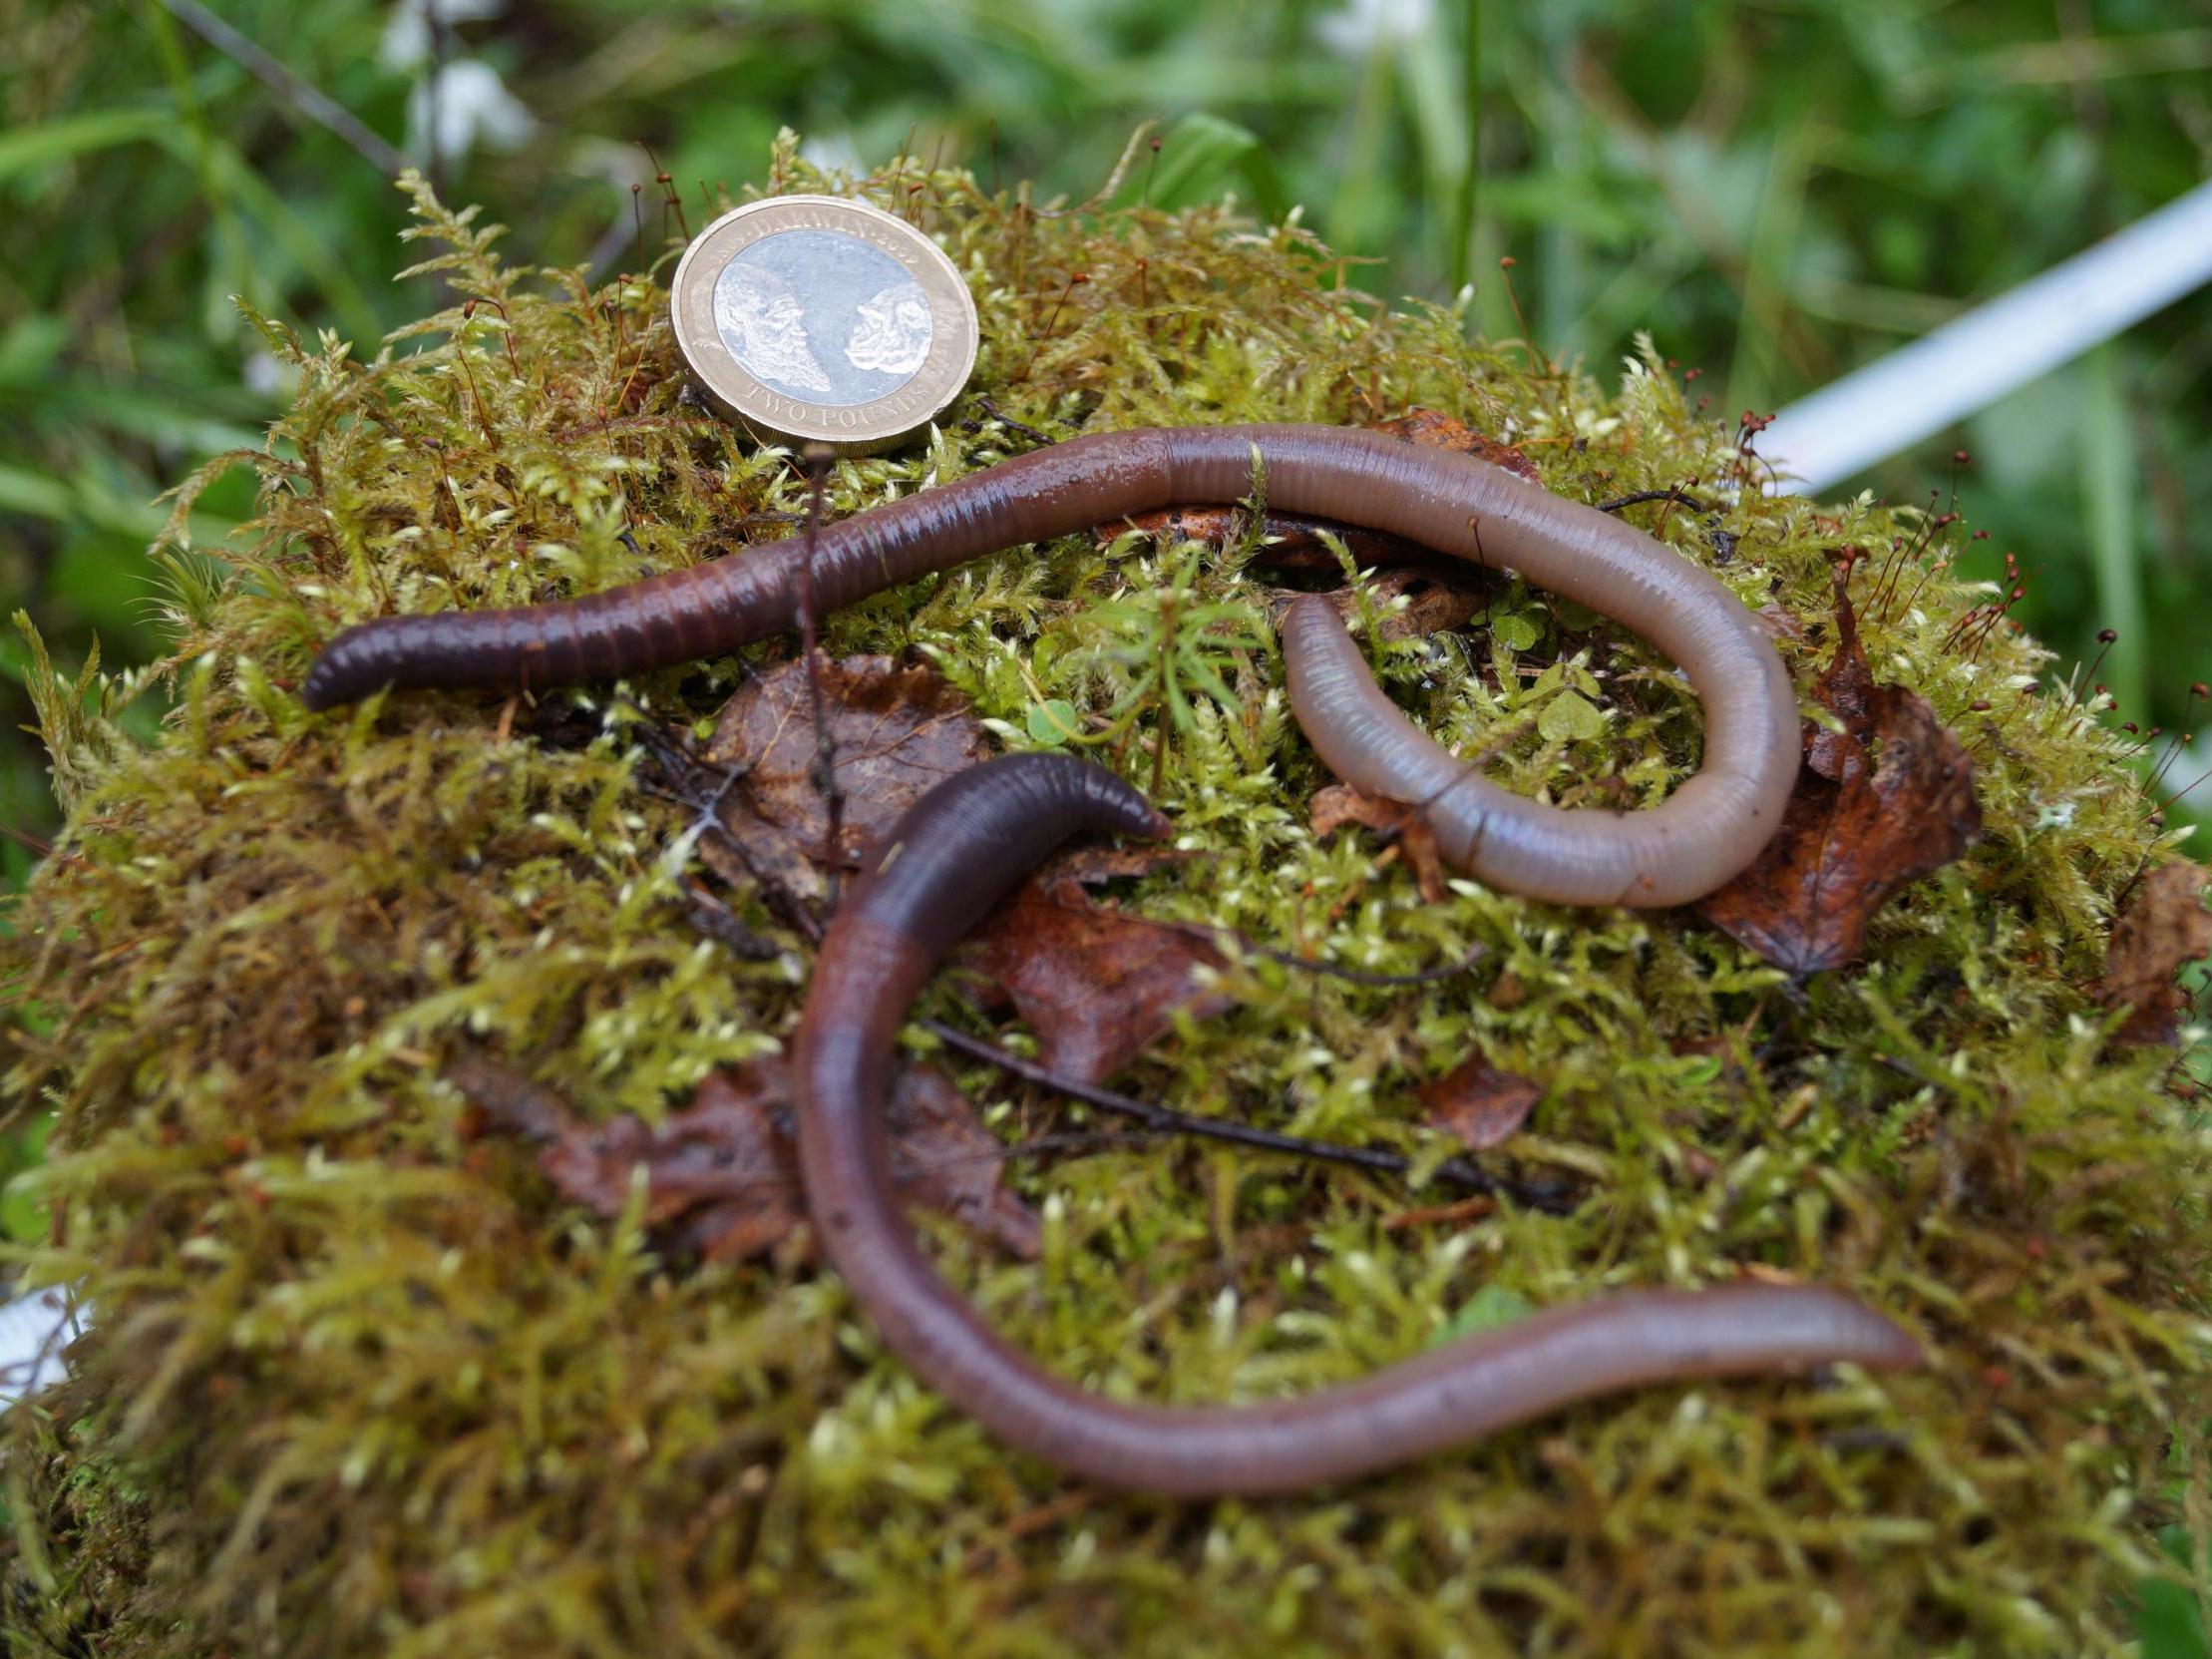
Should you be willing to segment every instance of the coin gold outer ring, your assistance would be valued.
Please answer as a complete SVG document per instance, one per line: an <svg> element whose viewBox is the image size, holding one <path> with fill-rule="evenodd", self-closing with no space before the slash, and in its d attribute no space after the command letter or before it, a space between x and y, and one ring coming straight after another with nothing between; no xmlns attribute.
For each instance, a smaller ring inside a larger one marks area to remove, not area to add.
<svg viewBox="0 0 2212 1659"><path fill-rule="evenodd" d="M794 195L745 204L711 222L687 247L670 282L672 324L680 352L698 387L723 414L769 442L825 445L837 454L868 454L890 449L922 431L957 397L972 372L979 342L974 303L955 265L929 237L911 223L862 202L832 196ZM926 358L909 380L873 402L841 405L806 400L769 387L741 365L715 325L715 284L730 261L755 243L782 232L821 229L857 239L893 258L919 284L929 306L932 332Z"/></svg>

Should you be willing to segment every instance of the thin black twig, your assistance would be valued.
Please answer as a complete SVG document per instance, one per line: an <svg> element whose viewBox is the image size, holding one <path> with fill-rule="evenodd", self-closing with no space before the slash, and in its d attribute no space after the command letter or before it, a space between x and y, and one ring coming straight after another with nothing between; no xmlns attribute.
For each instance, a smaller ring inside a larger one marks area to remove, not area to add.
<svg viewBox="0 0 2212 1659"><path fill-rule="evenodd" d="M471 1105L518 1140L535 1145L554 1145L586 1124L567 1097L487 1051L467 1047L445 1066L443 1076ZM991 1145L969 1153L914 1158L904 1145L894 1145L894 1174L903 1181L922 1175L987 1163L1000 1164L1020 1159L1155 1145L1161 1137L1155 1130L1127 1131L1059 1131ZM749 1191L789 1190L796 1183L786 1176L719 1178L714 1197L740 1197ZM789 1133L788 1117L782 1112L774 1114L778 1128Z"/></svg>
<svg viewBox="0 0 2212 1659"><path fill-rule="evenodd" d="M1667 489L1637 492L1597 504L1598 511L1616 514L1627 507L1657 501L1678 503L1698 512L1710 512L1714 510L1712 506L1678 489Z"/></svg>
<svg viewBox="0 0 2212 1659"><path fill-rule="evenodd" d="M1162 1136L1152 1130L1065 1132L1029 1137L1006 1144L994 1152L977 1154L975 1161L1011 1162L1018 1159L1152 1147L1157 1145ZM930 1161L926 1168L948 1167L970 1160L946 1157Z"/></svg>
<svg viewBox="0 0 2212 1659"><path fill-rule="evenodd" d="M1414 1160L1395 1152L1315 1140L1200 1114L1187 1113L1063 1075L935 1019L919 1023L950 1048L1093 1107L1132 1118L1157 1132L1215 1139L1258 1149L1401 1176L1412 1170ZM719 835L751 873L764 902L811 943L820 943L824 924L811 908L755 866L740 842L726 834L708 803L692 790L689 779L701 764L661 733L653 730L646 741L667 781L644 785L675 803L699 813L702 831ZM1453 1157L1436 1166L1434 1177L1472 1192L1509 1197L1525 1207L1553 1214L1570 1213L1575 1206L1571 1184L1556 1179L1512 1180L1489 1174L1466 1159ZM1419 976L1366 976L1379 983L1421 982L1465 972L1465 964ZM1325 972L1330 968L1285 955L1290 964ZM1361 971L1333 970L1351 976Z"/></svg>
<svg viewBox="0 0 2212 1659"><path fill-rule="evenodd" d="M817 635L814 567L831 452L825 446L810 443L804 455L809 477L809 501L798 583L798 615L817 748L810 764L810 780L824 802L827 823L824 844L825 877L831 911L836 909L839 890L839 851L844 799L836 775L835 739L822 676L822 662Z"/></svg>
<svg viewBox="0 0 2212 1659"><path fill-rule="evenodd" d="M178 20L261 81L299 114L339 138L388 179L400 174L408 163L404 155L345 108L266 51L260 45L194 0L161 0L162 5Z"/></svg>
<svg viewBox="0 0 2212 1659"><path fill-rule="evenodd" d="M1403 1175L1413 1168L1413 1160L1395 1152L1314 1140L1207 1115L1187 1113L1063 1075L937 1020L927 1019L919 1024L949 1047L1023 1079L1098 1108L1131 1118L1161 1132L1208 1138L1287 1155L1352 1166L1378 1173ZM1570 1185L1556 1180L1515 1181L1491 1174L1456 1156L1436 1166L1435 1177L1476 1193L1509 1196L1526 1207L1556 1214L1570 1213L1573 1207Z"/></svg>
<svg viewBox="0 0 2212 1659"><path fill-rule="evenodd" d="M1000 411L989 398L978 395L976 405L984 419L995 422L1008 430L1024 436L1040 447L1051 447L1056 441L1040 431L1014 419Z"/></svg>
<svg viewBox="0 0 2212 1659"><path fill-rule="evenodd" d="M694 878L683 883L693 925L703 935L721 945L745 961L772 961L784 956L783 947L757 933L740 918L734 909ZM716 833L719 826L709 825L707 833Z"/></svg>

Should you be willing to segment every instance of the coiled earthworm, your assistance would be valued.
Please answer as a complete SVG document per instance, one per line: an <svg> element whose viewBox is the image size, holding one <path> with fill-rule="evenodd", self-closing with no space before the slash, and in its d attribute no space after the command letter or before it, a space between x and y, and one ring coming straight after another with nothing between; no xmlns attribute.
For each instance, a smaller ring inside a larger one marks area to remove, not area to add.
<svg viewBox="0 0 2212 1659"><path fill-rule="evenodd" d="M899 1028L942 957L1059 842L1081 830L1158 838L1168 825L1138 791L1104 769L1066 756L1023 754L987 761L936 786L909 811L825 935L796 1040L799 1143L808 1207L826 1253L886 1342L925 1383L1007 1443L1105 1486L1185 1497L1283 1492L1379 1470L1597 1395L1672 1380L1768 1373L1839 1361L1892 1369L1919 1363L1918 1345L1887 1318L1830 1288L1751 1282L1700 1291L1657 1290L1617 1293L1542 1313L1443 1346L1359 1381L1302 1398L1228 1408L1135 1405L1099 1397L1055 1377L1005 1340L936 1272L903 1219L893 1181L885 1118Z"/></svg>
<svg viewBox="0 0 2212 1659"><path fill-rule="evenodd" d="M1289 607L1279 626L1291 705L1309 742L1336 775L1367 792L1419 807L1444 859L1495 886L1554 902L1652 907L1684 904L1714 891L1750 864L1778 826L1799 765L1799 727L1787 672L1742 606L1703 573L1685 565L1667 575L1674 598L1638 595L1640 601L1676 607L1666 615L1647 611L1649 634L1682 625L1703 631L1697 646L1676 653L1704 670L1693 673L1708 714L1703 766L1658 806L1634 812L1554 807L1502 789L1450 754L1405 716L1378 685L1334 610L1317 596L1302 596ZM1710 687L1723 673L1731 676L1723 690Z"/></svg>

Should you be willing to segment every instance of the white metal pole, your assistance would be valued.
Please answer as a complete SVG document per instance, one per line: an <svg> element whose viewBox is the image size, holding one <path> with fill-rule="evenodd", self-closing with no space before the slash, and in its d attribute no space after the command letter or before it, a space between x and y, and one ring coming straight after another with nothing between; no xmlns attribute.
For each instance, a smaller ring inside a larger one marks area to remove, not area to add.
<svg viewBox="0 0 2212 1659"><path fill-rule="evenodd" d="M2077 356L2212 278L2212 182L2207 182L2100 242L1914 341L1784 408L1758 440L1758 451L1805 493L1827 490Z"/></svg>

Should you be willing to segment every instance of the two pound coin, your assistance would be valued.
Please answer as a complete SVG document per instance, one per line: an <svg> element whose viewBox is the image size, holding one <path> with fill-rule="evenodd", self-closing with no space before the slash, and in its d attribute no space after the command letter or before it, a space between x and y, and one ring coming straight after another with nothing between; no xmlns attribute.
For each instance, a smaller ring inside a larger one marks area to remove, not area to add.
<svg viewBox="0 0 2212 1659"><path fill-rule="evenodd" d="M837 454L862 454L891 449L926 428L961 392L975 361L979 329L972 299L956 267L928 236L904 219L857 201L799 194L744 205L714 220L687 247L670 283L673 326L679 348L700 389L724 414L768 441L827 445Z"/></svg>

